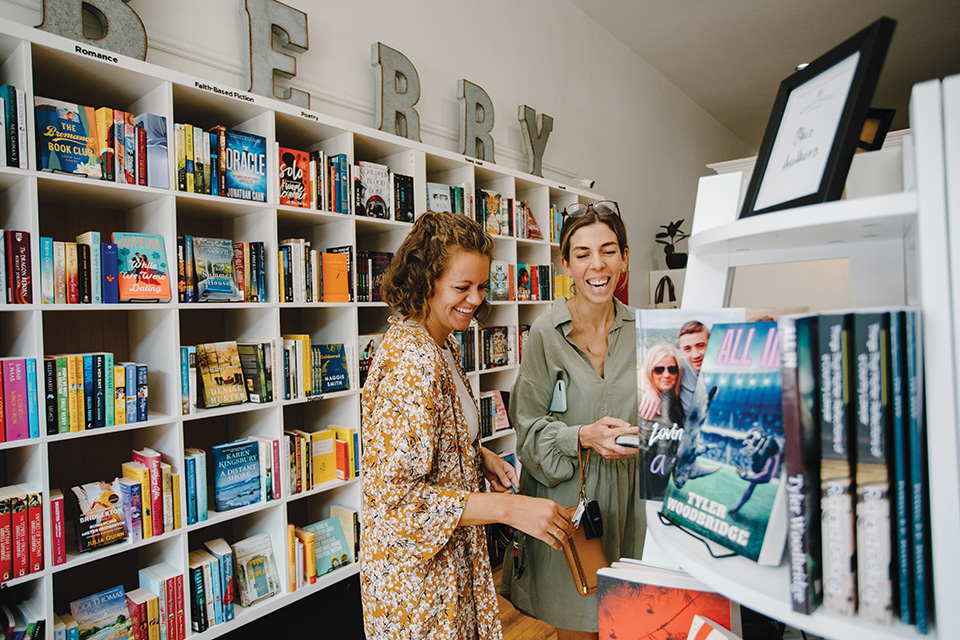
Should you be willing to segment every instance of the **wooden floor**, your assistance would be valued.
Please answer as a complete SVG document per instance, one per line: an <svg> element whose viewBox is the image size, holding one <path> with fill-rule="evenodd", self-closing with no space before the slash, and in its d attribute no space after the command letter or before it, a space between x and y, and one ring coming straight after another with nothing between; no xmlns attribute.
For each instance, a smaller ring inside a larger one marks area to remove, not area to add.
<svg viewBox="0 0 960 640"><path fill-rule="evenodd" d="M517 611L508 600L498 594L498 600L503 630L504 640L556 640L557 636L554 628L546 623L524 615ZM498 588L500 583L500 568L494 572L494 583Z"/></svg>

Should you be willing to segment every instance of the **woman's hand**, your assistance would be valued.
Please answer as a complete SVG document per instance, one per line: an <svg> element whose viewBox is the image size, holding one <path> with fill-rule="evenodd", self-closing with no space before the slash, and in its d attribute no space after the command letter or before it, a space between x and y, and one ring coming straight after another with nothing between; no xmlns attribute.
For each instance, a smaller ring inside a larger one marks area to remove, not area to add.
<svg viewBox="0 0 960 640"><path fill-rule="evenodd" d="M482 472L485 478L489 483L492 491L499 493L503 493L510 492L514 486L519 491L519 485L514 467L499 455L481 446L480 451L482 459Z"/></svg>
<svg viewBox="0 0 960 640"><path fill-rule="evenodd" d="M521 495L511 496L509 516L504 522L508 525L540 540L560 551L574 532L571 516L567 509L560 506L552 500Z"/></svg>
<svg viewBox="0 0 960 640"><path fill-rule="evenodd" d="M625 456L638 454L638 448L626 447L616 444L615 439L621 435L639 434L639 426L633 426L623 420L607 416L592 424L581 426L579 430L579 439L581 446L591 448L604 457L610 459L617 459Z"/></svg>
<svg viewBox="0 0 960 640"><path fill-rule="evenodd" d="M639 404L639 416L644 419L653 421L657 419L660 413L661 405L661 399L659 391L649 388L644 388L642 398Z"/></svg>

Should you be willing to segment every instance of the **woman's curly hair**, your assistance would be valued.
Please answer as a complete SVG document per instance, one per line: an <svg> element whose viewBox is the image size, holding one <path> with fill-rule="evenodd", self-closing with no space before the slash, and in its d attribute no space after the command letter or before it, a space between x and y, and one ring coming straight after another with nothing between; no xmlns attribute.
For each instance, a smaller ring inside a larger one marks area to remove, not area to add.
<svg viewBox="0 0 960 640"><path fill-rule="evenodd" d="M427 301L433 296L435 282L448 268L451 257L458 249L481 254L492 261L494 241L475 220L461 214L428 211L417 217L413 227L400 246L383 275L380 287L381 298L405 318L422 322L428 314ZM489 307L488 302L484 299L474 316L482 319Z"/></svg>

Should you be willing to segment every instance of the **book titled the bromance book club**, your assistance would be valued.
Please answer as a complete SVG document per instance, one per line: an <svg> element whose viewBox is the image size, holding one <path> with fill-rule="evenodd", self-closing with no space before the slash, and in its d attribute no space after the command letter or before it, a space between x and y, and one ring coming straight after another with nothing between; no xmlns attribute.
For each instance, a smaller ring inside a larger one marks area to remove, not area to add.
<svg viewBox="0 0 960 640"><path fill-rule="evenodd" d="M694 402L701 417L687 426L665 494L663 513L672 522L737 553L762 564L779 564L784 546L786 527L784 487L781 477L781 462L784 446L780 390L780 364L776 321L714 325L702 365Z"/></svg>

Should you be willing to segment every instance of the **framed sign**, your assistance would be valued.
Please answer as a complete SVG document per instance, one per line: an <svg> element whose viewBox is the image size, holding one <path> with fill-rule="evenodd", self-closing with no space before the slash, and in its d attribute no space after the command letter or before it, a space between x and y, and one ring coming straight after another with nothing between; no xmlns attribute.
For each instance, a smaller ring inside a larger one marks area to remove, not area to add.
<svg viewBox="0 0 960 640"><path fill-rule="evenodd" d="M842 192L852 157L858 145L860 135L896 22L889 18L882 18L781 82L740 215L744 217L799 206L838 199Z"/></svg>

